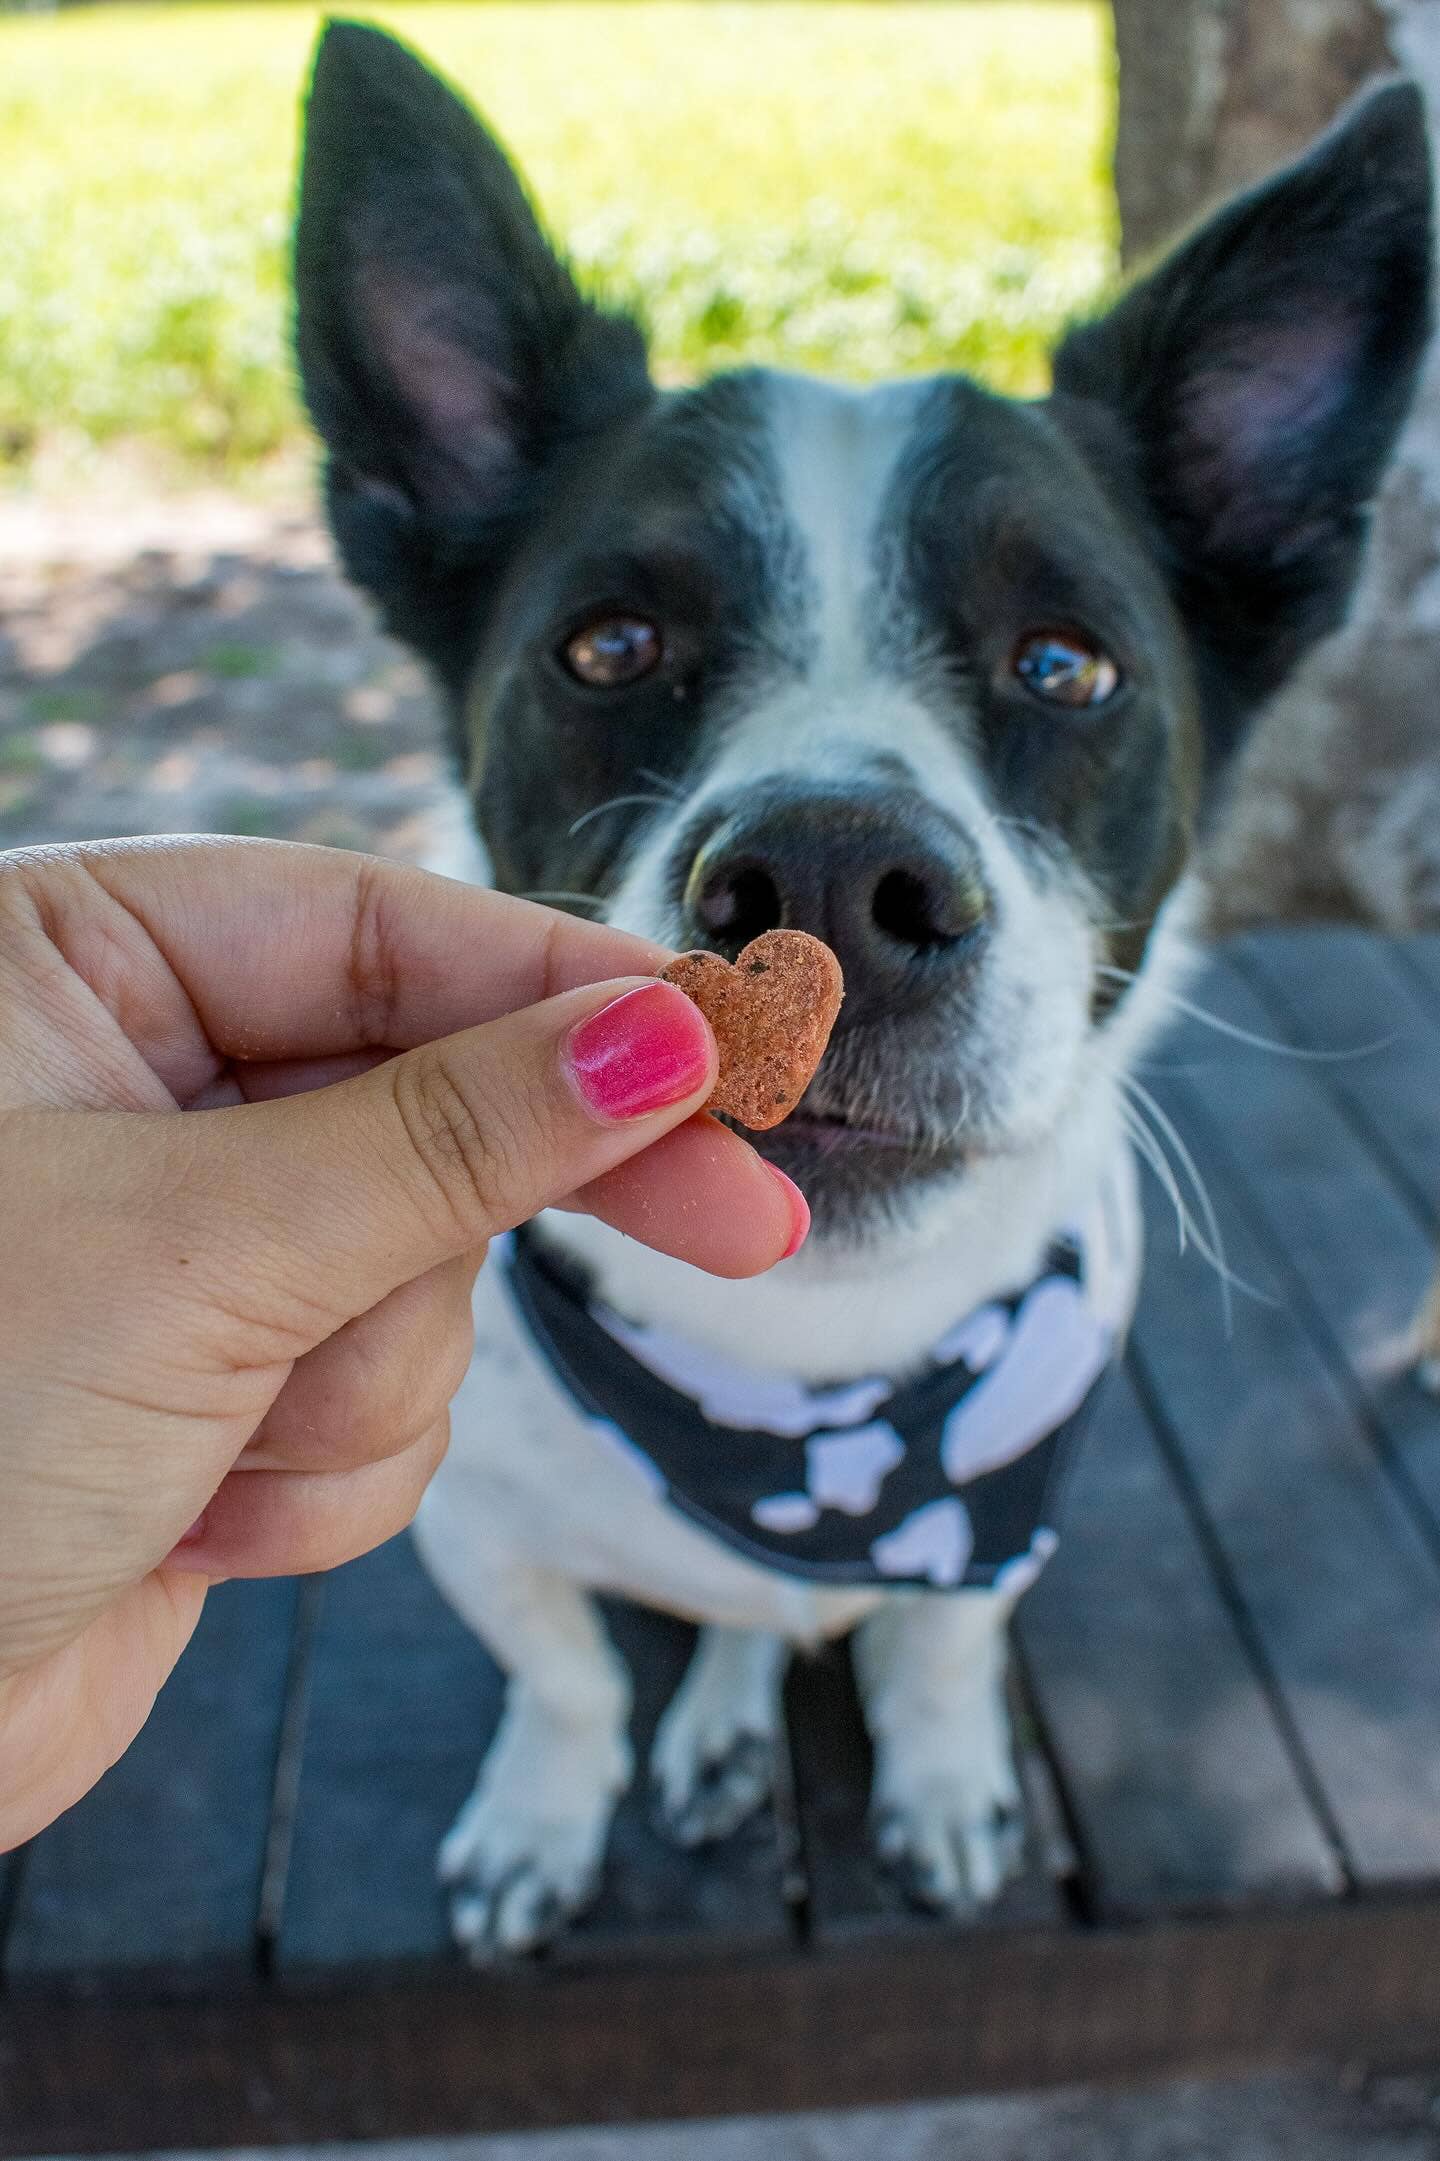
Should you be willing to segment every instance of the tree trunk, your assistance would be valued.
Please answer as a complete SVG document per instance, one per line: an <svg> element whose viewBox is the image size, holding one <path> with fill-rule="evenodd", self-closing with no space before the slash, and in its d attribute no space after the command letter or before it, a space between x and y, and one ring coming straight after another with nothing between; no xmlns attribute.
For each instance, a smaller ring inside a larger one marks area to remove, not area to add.
<svg viewBox="0 0 1440 2161"><path fill-rule="evenodd" d="M1266 919L1331 915L1395 928L1440 927L1440 363L1433 352L1379 507L1370 557L1349 623L1320 649L1266 714L1237 770L1229 808L1206 858L1214 923L1220 930ZM1115 169L1127 261L1148 254L1220 195L1259 176L1303 146L1365 79L1399 67L1416 76L1440 116L1440 4L1435 0L1114 0L1121 87Z"/></svg>
<svg viewBox="0 0 1440 2161"><path fill-rule="evenodd" d="M1395 65L1385 14L1375 0L1113 0L1121 92L1115 154L1115 172L1126 263L1145 257L1213 201L1271 170L1315 136L1359 83Z"/></svg>

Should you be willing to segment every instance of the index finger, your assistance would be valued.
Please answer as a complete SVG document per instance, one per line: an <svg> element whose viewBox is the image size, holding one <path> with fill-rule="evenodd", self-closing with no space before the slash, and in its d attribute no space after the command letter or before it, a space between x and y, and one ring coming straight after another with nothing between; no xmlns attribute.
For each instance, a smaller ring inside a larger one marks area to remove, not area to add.
<svg viewBox="0 0 1440 2161"><path fill-rule="evenodd" d="M7 870L33 886L53 942L106 1001L157 1071L177 1057L175 1005L162 1018L152 994L137 1007L115 980L117 957L133 941L136 973L152 979L157 955L168 968L197 1027L218 1055L239 1060L307 1059L366 1049L403 1050L589 983L658 971L667 953L651 942L517 899L370 856L283 841L181 837L28 849L7 858ZM116 919L96 924L97 889Z"/></svg>

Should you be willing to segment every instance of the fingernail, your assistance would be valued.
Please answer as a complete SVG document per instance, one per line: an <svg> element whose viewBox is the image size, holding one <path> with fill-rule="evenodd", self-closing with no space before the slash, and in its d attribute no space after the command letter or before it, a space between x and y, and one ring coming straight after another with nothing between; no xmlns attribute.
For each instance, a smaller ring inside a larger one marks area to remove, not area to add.
<svg viewBox="0 0 1440 2161"><path fill-rule="evenodd" d="M563 1056L577 1091L592 1114L606 1121L621 1121L659 1111L703 1090L712 1070L713 1050L708 1025L696 1006L680 991L667 984L657 983L632 989L572 1029Z"/></svg>
<svg viewBox="0 0 1440 2161"><path fill-rule="evenodd" d="M811 1225L811 1213L803 1191L782 1171L766 1160L764 1167L784 1191L790 1210L792 1226L790 1240L780 1257L784 1261L794 1256L805 1242Z"/></svg>

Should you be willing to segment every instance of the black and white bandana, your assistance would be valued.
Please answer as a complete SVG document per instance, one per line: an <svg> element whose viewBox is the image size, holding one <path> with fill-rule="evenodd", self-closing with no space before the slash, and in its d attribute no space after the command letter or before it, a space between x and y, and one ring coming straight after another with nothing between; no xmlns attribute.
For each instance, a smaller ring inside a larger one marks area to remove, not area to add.
<svg viewBox="0 0 1440 2161"><path fill-rule="evenodd" d="M1054 1245L1038 1278L1021 1292L987 1303L945 1332L916 1371L900 1383L879 1376L828 1387L810 1387L775 1373L747 1370L666 1329L631 1323L588 1294L583 1275L527 1228L503 1243L501 1264L518 1311L537 1348L586 1416L598 1441L620 1455L653 1494L753 1561L828 1586L1024 1587L1054 1548L1053 1509L1060 1459L1094 1403L1115 1339L1086 1296L1087 1247L1079 1232Z"/></svg>

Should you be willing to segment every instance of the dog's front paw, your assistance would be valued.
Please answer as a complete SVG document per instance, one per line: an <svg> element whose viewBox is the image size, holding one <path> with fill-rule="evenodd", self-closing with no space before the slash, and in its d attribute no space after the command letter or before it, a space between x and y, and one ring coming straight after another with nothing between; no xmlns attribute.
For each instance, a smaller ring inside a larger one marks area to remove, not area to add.
<svg viewBox="0 0 1440 2161"><path fill-rule="evenodd" d="M673 1746L663 1754L657 1749L654 1762L657 1819L666 1835L683 1848L696 1848L728 1838L768 1801L773 1787L774 1736L736 1730L725 1737L684 1736L694 1746Z"/></svg>
<svg viewBox="0 0 1440 2161"><path fill-rule="evenodd" d="M574 1735L555 1737L540 1718L508 1716L474 1791L438 1851L438 1875L451 1892L451 1922L456 1939L476 1966L538 1950L554 1939L592 1900L598 1888L614 1805L630 1776L628 1750L616 1735L598 1730L583 1747Z"/></svg>
<svg viewBox="0 0 1440 2161"><path fill-rule="evenodd" d="M474 1964L536 1951L549 1942L592 1901L599 1883L610 1810L561 1815L516 1814L495 1803L494 1797L479 1792L467 1804L439 1850L439 1878L450 1890L453 1934Z"/></svg>
<svg viewBox="0 0 1440 2161"><path fill-rule="evenodd" d="M1004 1719L985 1717L970 1730L958 1729L949 1745L929 1746L918 1759L892 1748L881 1752L872 1807L876 1852L913 1902L930 1912L960 1917L991 1901L1021 1867L1024 1851L1024 1812Z"/></svg>
<svg viewBox="0 0 1440 2161"><path fill-rule="evenodd" d="M779 1691L784 1652L778 1641L759 1632L707 1629L684 1681L661 1720L651 1752L650 1767L659 1827L677 1844L692 1849L728 1838L767 1802L772 1792L779 1727Z"/></svg>
<svg viewBox="0 0 1440 2161"><path fill-rule="evenodd" d="M930 1912L962 1917L992 1900L1021 1866L1024 1843L1023 1816L1019 1808L993 1803L976 1813L968 1798L941 1784L877 1810L874 1835L877 1853L913 1902Z"/></svg>

